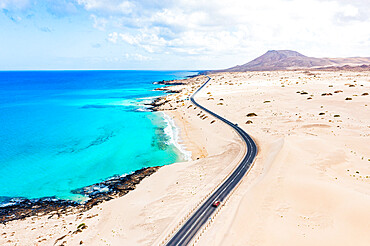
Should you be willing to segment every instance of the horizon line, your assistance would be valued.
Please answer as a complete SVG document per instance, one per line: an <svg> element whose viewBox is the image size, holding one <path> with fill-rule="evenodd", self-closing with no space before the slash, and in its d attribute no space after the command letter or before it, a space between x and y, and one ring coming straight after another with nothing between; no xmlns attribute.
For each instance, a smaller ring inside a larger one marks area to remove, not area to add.
<svg viewBox="0 0 370 246"><path fill-rule="evenodd" d="M0 69L0 72L16 72L39 71L182 71L197 72L204 71L207 69L14 69L4 70Z"/></svg>

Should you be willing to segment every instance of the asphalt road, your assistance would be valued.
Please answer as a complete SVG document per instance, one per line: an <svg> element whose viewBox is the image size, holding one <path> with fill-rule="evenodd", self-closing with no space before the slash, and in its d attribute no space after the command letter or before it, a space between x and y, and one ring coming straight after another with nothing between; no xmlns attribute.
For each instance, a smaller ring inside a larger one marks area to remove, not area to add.
<svg viewBox="0 0 370 246"><path fill-rule="evenodd" d="M221 206L223 202L228 195L236 186L244 176L251 166L257 154L257 146L251 137L244 131L240 127L211 111L202 106L195 101L194 96L203 88L204 88L211 78L209 76L208 79L190 98L192 103L201 109L227 124L235 130L246 144L247 148L247 153L239 165L235 170L224 182L191 216L170 240L166 245L170 246L187 245L201 228L210 218L217 208L212 206L214 201L221 201Z"/></svg>

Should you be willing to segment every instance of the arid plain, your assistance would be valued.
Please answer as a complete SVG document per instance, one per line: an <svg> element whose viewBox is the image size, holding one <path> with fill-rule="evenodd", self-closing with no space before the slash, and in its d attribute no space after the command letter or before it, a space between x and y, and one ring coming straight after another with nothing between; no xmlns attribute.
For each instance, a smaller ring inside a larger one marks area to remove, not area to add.
<svg viewBox="0 0 370 246"><path fill-rule="evenodd" d="M199 103L240 126L254 138L258 145L259 153L251 170L196 240L197 245L364 245L370 241L370 162L370 151L368 147L370 132L370 72L340 71L275 71L263 72L219 73L210 75L212 81L196 96ZM0 225L2 245L51 245L74 245L78 244L95 245L158 245L165 241L199 203L205 197L231 172L243 155L246 148L232 129L193 106L186 98L207 79L204 75L182 81L186 84L168 87L181 92L168 95L157 109L173 117L179 127L183 143L192 153L193 161L174 164L160 168L157 172L141 182L136 189L122 197L105 202L83 213L33 217ZM76 230L81 223L87 225L81 230Z"/></svg>

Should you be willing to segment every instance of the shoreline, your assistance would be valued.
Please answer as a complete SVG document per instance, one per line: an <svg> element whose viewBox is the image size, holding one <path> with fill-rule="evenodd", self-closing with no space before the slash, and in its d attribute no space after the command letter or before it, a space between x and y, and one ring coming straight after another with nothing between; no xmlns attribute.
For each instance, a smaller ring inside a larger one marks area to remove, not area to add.
<svg viewBox="0 0 370 246"><path fill-rule="evenodd" d="M161 167L160 166L148 167L137 170L127 175L115 176L101 182L80 188L72 191L72 193L79 194L86 196L88 200L81 203L75 201L56 198L57 197L47 197L31 199L23 198L12 198L19 201L15 203L7 206L0 207L0 223L6 224L7 222L24 219L28 217L35 216L46 215L56 213L59 217L60 212L65 214L72 213L78 213L89 210L93 207L105 201L108 201L126 195L129 191L134 190L136 186L145 178L151 175Z"/></svg>
<svg viewBox="0 0 370 246"><path fill-rule="evenodd" d="M20 243L28 241L42 245L74 245L82 243L88 245L98 245L102 240L113 245L123 244L132 245L148 245L159 244L161 239L170 230L201 200L216 186L222 181L237 164L244 147L237 135L222 123L210 123L211 119L200 118L197 111L193 108L188 108L191 104L186 98L197 86L203 83L202 76L184 80L188 83L182 86L182 93L164 95L170 102L161 106L158 111L164 111L174 120L176 125L180 128L179 135L188 150L192 151L192 161L179 162L163 166L157 171L148 177L143 179L137 187L123 196L103 202L86 211L71 213L52 213L48 215L39 215L31 216L21 220L14 220L4 224L0 224L0 231L4 231L0 244L9 245L16 242ZM178 110L173 110L172 104L179 104ZM87 225L82 229L78 229L81 224Z"/></svg>
<svg viewBox="0 0 370 246"><path fill-rule="evenodd" d="M257 141L259 153L253 167L221 209L216 218L203 232L196 244L203 245L243 245L253 242L259 246L280 244L289 245L311 245L313 241L318 245L332 245L340 239L344 246L351 242L361 246L370 240L367 232L370 182L369 169L370 153L366 143L369 133L369 118L363 117L368 110L370 72L334 72L275 71L271 72L225 73L211 75L212 79L197 96L199 103L241 127ZM188 151L192 151L192 161L180 162L163 166L124 196L103 202L82 213L39 216L34 216L0 225L0 230L5 232L0 244L9 246L17 243L30 242L40 245L77 245L82 242L86 245L160 245L186 217L237 165L245 147L236 134L224 124L208 116L200 109L191 104L187 98L203 81L201 76L181 81L186 84L172 86L167 90L181 90L180 94L169 94L155 102L156 110L169 115L180 129L179 134ZM78 229L81 224L87 225L85 229ZM287 233L293 237L280 237Z"/></svg>
<svg viewBox="0 0 370 246"><path fill-rule="evenodd" d="M186 145L180 136L180 132L181 130L176 124L174 119L168 114L164 112L161 112L163 116L164 121L166 122L167 126L164 130L165 134L167 134L170 138L168 143L166 144L171 145L173 145L179 151L182 156L183 161L188 161L192 160L192 155L191 151L187 150L187 146Z"/></svg>
<svg viewBox="0 0 370 246"><path fill-rule="evenodd" d="M370 204L369 181L369 149L365 147L369 133L368 100L370 72L346 71L331 72L321 71L264 71L266 72L224 73L212 75L213 83L203 94L202 104L217 112L236 123L257 140L260 151L254 166L231 198L225 209L196 242L200 245L243 245L250 244L262 246L277 245L365 245L369 240L369 218L368 208Z"/></svg>
<svg viewBox="0 0 370 246"><path fill-rule="evenodd" d="M134 190L136 186L145 178L157 171L161 166L151 166L132 171L130 174L124 174L107 178L100 182L70 191L74 194L79 194L85 196L87 200L80 202L66 199L58 198L54 196L48 197L32 198L16 197L6 198L9 200L6 203L0 204L0 223L6 224L8 222L16 220L20 220L37 215L59 214L78 213L89 210L94 206L106 201L126 195L129 191ZM167 145L173 145L181 155L182 161L187 161L191 160L192 152L188 151L180 136L180 129L176 124L172 117L161 110L156 110L155 107L158 106L157 101L165 99L167 95L150 98L150 102L144 102L145 111L149 111L154 113L158 111L162 114L162 118L166 125L164 132L169 138ZM167 81L164 80L152 83L159 85L185 85L179 80L171 80ZM173 94L181 91L170 90L166 87L159 87L155 89ZM177 162L164 165L163 166L175 164ZM140 108L136 111L143 111Z"/></svg>

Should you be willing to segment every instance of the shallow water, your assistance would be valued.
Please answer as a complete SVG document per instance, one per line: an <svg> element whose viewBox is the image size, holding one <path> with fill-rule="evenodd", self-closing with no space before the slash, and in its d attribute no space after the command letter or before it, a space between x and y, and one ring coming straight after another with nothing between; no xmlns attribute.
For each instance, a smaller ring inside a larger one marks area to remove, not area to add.
<svg viewBox="0 0 370 246"><path fill-rule="evenodd" d="M58 198L80 200L84 198L71 193L71 190L99 182L114 175L126 174L146 166L166 165L189 158L189 154L179 145L176 129L170 119L164 118L162 113L148 112L142 102L149 98L162 95L162 92L152 91L158 85L152 85L154 81L182 78L195 73L179 71L61 71L35 72L0 72L0 203L4 203L13 197L36 198L54 196Z"/></svg>

